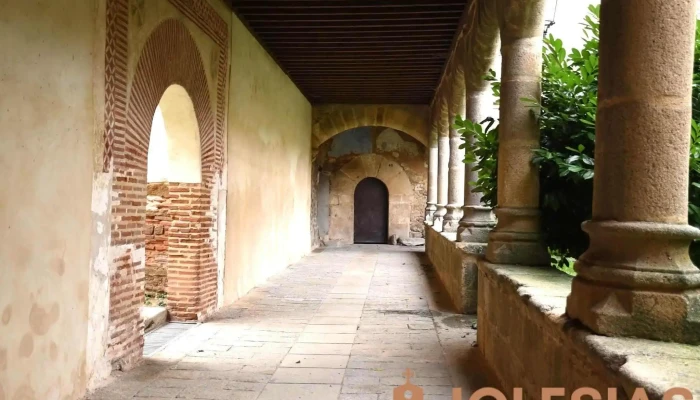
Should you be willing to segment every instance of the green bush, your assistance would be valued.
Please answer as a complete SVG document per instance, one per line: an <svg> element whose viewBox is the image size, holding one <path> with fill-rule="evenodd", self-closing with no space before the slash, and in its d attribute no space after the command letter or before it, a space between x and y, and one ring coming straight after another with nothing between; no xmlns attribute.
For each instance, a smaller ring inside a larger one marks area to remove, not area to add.
<svg viewBox="0 0 700 400"><path fill-rule="evenodd" d="M583 48L566 51L561 40L550 36L544 39L543 59L542 99L522 99L532 110L539 122L541 133L541 148L534 151L533 163L538 166L540 175L540 198L543 231L554 265L569 272L572 258L580 256L588 246L588 237L581 229L581 223L591 218L594 168L595 129L598 87L599 6L591 6L583 24L585 37ZM456 118L455 125L461 132L466 144L473 140L474 146L466 146L465 163L475 162L479 180L472 183L473 191L481 194L484 205L496 207L497 181L498 126L491 120L477 122ZM696 53L694 73L692 139L690 166L691 181L689 207L689 222L700 227L700 121L700 97L700 33L696 33ZM486 79L492 81L494 96L499 97L500 84L491 70ZM700 260L700 244L690 249L695 260Z"/></svg>

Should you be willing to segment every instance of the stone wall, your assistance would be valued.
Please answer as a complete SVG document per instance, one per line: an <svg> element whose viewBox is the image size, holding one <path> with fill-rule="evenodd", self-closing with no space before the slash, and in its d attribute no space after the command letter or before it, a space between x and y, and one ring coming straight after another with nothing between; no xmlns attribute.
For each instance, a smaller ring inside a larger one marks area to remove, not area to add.
<svg viewBox="0 0 700 400"><path fill-rule="evenodd" d="M496 374L509 399L515 387L523 388L523 399L540 399L542 387L564 387L567 399L574 390L583 387L595 388L605 399L609 388L617 388L619 399L631 398L635 388L644 388L650 399L661 399L665 390L674 387L689 388L697 398L700 393L700 351L700 347L637 339L604 337L592 334L565 316L566 297L570 293L571 283L570 277L550 267L498 266L479 260L478 311L478 347Z"/></svg>
<svg viewBox="0 0 700 400"><path fill-rule="evenodd" d="M455 242L456 233L444 233L436 231L431 225L425 224L426 254L447 292L457 311L466 314L477 314L477 294L478 276L477 261L479 257L485 250L486 244Z"/></svg>
<svg viewBox="0 0 700 400"><path fill-rule="evenodd" d="M311 189L310 210L318 210L318 198L320 174L319 166L314 162L312 166L310 181L311 179ZM311 245L311 249L315 249L321 245L320 239L318 215L318 212L310 212L310 225Z"/></svg>
<svg viewBox="0 0 700 400"><path fill-rule="evenodd" d="M315 221L318 225L319 241L325 244L347 244L353 241L353 215L354 189L357 183L366 177L376 177L383 181L389 190L390 203L389 218L389 233L402 237L423 237L423 223L427 189L427 171L426 148L410 135L386 127L362 127L340 133L320 146L317 153L315 164L320 171ZM324 178L330 180L325 185Z"/></svg>

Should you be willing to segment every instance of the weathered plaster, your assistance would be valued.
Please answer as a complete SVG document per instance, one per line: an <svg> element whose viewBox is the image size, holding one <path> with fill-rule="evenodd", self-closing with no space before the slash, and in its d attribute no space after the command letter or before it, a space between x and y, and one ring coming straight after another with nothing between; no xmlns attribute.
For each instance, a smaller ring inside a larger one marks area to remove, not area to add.
<svg viewBox="0 0 700 400"><path fill-rule="evenodd" d="M232 25L230 96L228 123L228 181L226 259L224 288L225 304L232 302L271 275L297 260L310 250L311 122L311 107L308 101L235 16Z"/></svg>
<svg viewBox="0 0 700 400"><path fill-rule="evenodd" d="M0 194L0 263L3 267L0 292L0 399L34 398L41 399L80 398L87 387L86 349L87 345L91 240L91 199L93 171L93 139L95 132L96 105L94 99L95 43L99 36L97 26L101 24L99 2L88 0L68 0L63 2L17 1L0 1L0 47L4 50L0 62L0 124L0 164L3 190Z"/></svg>
<svg viewBox="0 0 700 400"><path fill-rule="evenodd" d="M110 294L109 275L109 267L111 259L107 256L111 234L109 212L111 205L111 173L96 172L93 182L92 201L92 228L91 263L89 285L89 318L87 338L87 374L89 378L88 389L92 389L98 386L111 372L111 365L106 355L106 351L109 341L108 331L109 327L108 315ZM101 159L94 165L99 168Z"/></svg>

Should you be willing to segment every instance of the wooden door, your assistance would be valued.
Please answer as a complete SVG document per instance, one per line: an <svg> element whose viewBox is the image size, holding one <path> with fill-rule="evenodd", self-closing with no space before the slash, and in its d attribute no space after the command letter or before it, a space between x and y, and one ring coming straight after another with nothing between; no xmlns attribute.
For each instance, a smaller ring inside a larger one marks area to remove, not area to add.
<svg viewBox="0 0 700 400"><path fill-rule="evenodd" d="M354 243L387 243L388 237L388 191L384 183L375 178L366 178L357 185L354 195Z"/></svg>

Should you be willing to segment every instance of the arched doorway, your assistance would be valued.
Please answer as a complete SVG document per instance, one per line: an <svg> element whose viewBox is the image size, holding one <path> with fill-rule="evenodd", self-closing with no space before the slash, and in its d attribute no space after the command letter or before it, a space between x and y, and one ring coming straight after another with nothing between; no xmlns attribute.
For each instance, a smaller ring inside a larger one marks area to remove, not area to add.
<svg viewBox="0 0 700 400"><path fill-rule="evenodd" d="M368 177L359 182L354 193L354 243L387 243L388 239L388 224L389 202L388 190L385 184L380 180L376 178Z"/></svg>

